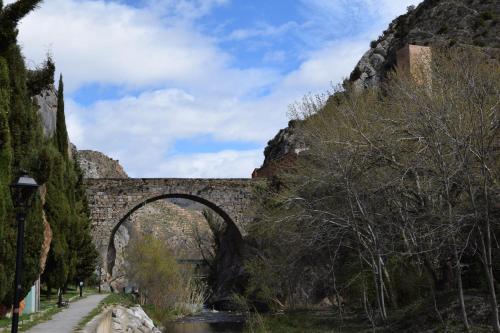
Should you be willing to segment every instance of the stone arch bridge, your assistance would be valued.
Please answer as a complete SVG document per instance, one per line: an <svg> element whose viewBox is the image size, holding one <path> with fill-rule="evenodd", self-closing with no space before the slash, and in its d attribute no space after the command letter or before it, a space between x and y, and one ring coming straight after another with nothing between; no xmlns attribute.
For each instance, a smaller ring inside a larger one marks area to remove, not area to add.
<svg viewBox="0 0 500 333"><path fill-rule="evenodd" d="M100 179L85 179L86 194L89 205L92 223L92 233L93 239L103 261L102 268L105 272L109 272L107 258L110 246L114 246L113 241L114 235L122 223L134 212L148 203L167 198L184 198L199 202L214 210L229 224L233 224L243 236L247 233L247 226L251 219L250 207L252 192L252 185L255 181L248 179L152 179L138 178L108 179L102 178Z"/></svg>

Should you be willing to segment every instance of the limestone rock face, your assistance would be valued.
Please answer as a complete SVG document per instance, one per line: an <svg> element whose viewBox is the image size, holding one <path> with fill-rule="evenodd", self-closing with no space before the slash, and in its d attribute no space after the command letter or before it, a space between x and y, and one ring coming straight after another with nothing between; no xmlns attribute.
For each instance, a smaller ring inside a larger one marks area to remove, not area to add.
<svg viewBox="0 0 500 333"><path fill-rule="evenodd" d="M352 73L349 80L357 90L377 86L384 80L386 75L396 64L396 52L407 44L427 46L449 47L455 45L473 45L481 47L500 48L500 27L498 23L498 14L500 10L500 3L496 0L455 0L451 1L435 0L426 0L415 9L411 10L406 14L395 19L378 39L372 43L371 47L363 56Z"/></svg>
<svg viewBox="0 0 500 333"><path fill-rule="evenodd" d="M408 44L438 47L451 47L455 45L472 45L490 50L500 48L500 2L496 0L424 0L418 7L395 19L376 41L371 42L371 47L362 57L345 83L358 91L368 88L379 86L396 64L396 52ZM280 131L274 139L270 141L265 151L265 160L263 168L267 167L271 161L281 158L283 152L291 151L301 148L299 139L290 134L295 131L292 125L285 129Z"/></svg>
<svg viewBox="0 0 500 333"><path fill-rule="evenodd" d="M287 128L281 129L273 139L269 141L267 146L264 151L265 159L263 165L259 168L254 170L252 174L252 178L264 178L269 177L286 169L294 165L296 158L302 151L306 150L306 146L298 130L301 120L292 120L289 123Z"/></svg>
<svg viewBox="0 0 500 333"><path fill-rule="evenodd" d="M43 90L39 95L33 97L34 101L39 106L38 110L43 127L43 133L46 138L51 137L55 133L56 129L57 105L57 93L55 87L51 84L47 89Z"/></svg>
<svg viewBox="0 0 500 333"><path fill-rule="evenodd" d="M86 150L77 151L76 158L84 175L85 178L128 178L127 174L119 163L119 161L113 159L101 153L96 151Z"/></svg>
<svg viewBox="0 0 500 333"><path fill-rule="evenodd" d="M298 124L298 121L290 121L287 128L281 129L278 133L273 139L269 141L267 146L264 151L265 159L264 164L268 164L272 161L281 158L290 153L298 154L301 150L305 149L305 145L303 141L297 133L296 128Z"/></svg>

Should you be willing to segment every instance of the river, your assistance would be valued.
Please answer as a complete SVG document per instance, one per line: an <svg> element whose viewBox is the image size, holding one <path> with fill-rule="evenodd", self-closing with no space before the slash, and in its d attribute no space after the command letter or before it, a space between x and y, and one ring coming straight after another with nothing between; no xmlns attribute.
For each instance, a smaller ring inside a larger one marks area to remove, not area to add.
<svg viewBox="0 0 500 333"><path fill-rule="evenodd" d="M201 312L192 316L185 317L169 324L168 323L163 331L165 333L239 333L243 332L245 325L245 317L243 314L235 312L217 312L209 310L204 310Z"/></svg>

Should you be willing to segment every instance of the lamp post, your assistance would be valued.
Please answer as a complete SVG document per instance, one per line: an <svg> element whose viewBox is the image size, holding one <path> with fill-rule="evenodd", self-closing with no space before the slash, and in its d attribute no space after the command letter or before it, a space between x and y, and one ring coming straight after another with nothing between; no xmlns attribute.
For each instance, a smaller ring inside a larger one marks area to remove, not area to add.
<svg viewBox="0 0 500 333"><path fill-rule="evenodd" d="M18 228L17 241L16 260L15 283L13 306L12 324L11 333L18 333L19 311L19 306L22 289L22 282L23 268L22 263L24 247L24 238L25 222L27 211L30 206L33 195L39 187L36 181L25 173L24 173L10 186L14 207L16 210L16 217Z"/></svg>
<svg viewBox="0 0 500 333"><path fill-rule="evenodd" d="M100 295L101 291L102 275L101 277L102 272L101 265L98 266L99 272L99 280L98 291Z"/></svg>

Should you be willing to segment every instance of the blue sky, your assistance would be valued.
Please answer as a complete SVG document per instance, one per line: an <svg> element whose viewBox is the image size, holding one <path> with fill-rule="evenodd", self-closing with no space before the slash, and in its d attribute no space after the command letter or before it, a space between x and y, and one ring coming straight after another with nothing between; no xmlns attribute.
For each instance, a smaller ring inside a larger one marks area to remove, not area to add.
<svg viewBox="0 0 500 333"><path fill-rule="evenodd" d="M308 93L322 93L348 75L369 45L387 26L392 19L406 11L407 5L418 4L417 0L115 0L47 0L40 8L21 22L19 39L29 65L33 66L43 61L47 51L53 55L59 72L63 72L66 91L66 114L70 137L79 149L99 150L120 161L130 176L138 177L249 177L253 169L262 163L264 146L279 130L287 125L287 107Z"/></svg>

